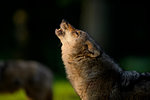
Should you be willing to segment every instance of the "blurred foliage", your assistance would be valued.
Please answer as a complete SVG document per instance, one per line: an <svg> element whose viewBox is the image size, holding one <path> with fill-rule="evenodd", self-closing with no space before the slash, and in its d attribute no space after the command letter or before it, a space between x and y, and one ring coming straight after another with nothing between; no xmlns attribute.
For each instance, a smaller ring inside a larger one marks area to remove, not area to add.
<svg viewBox="0 0 150 100"><path fill-rule="evenodd" d="M150 72L150 57L142 57L130 56L128 57L127 57L121 60L121 64L120 65L126 70L135 70L139 72L148 72L146 71Z"/></svg>
<svg viewBox="0 0 150 100"><path fill-rule="evenodd" d="M89 0L69 0L35 1L36 2L24 0L20 1L18 0L14 0L8 3L7 1L3 0L1 3L3 9L0 9L1 14L0 19L2 27L0 27L1 32L0 37L0 60L19 59L31 60L35 60L40 62L46 65L56 74L60 75L60 76L65 74L63 65L61 59L61 44L59 40L55 35L55 29L58 28L60 23L62 19L66 19L74 26L83 30L83 26L87 27L88 30L91 27L97 27L91 30L91 35L96 31L96 36L98 40L104 39L107 45L102 45L108 52L111 55L118 60L123 58L132 54L140 56L141 55L145 55L150 56L149 51L150 49L148 48L150 39L147 33L149 33L147 17L148 11L145 7L146 2L140 1L132 2L134 1L125 1L130 3L125 3L121 0L117 1L113 0L112 1L106 0L107 1ZM100 29L105 28L106 29L108 33L103 32L103 35L98 35L102 33L96 30L96 28ZM84 21L86 22L81 24L82 20L87 18L89 19ZM105 38L104 34L109 35ZM98 16L93 14L101 14ZM107 24L104 28L103 24ZM105 44L104 42L99 44ZM87 15L84 13L87 12ZM102 25L99 25L100 22ZM95 21L96 23L92 22Z"/></svg>
<svg viewBox="0 0 150 100"><path fill-rule="evenodd" d="M56 4L57 4L62 7L68 6L72 4L73 3L79 3L79 0L56 0Z"/></svg>
<svg viewBox="0 0 150 100"><path fill-rule="evenodd" d="M81 24L82 20L81 18L85 19L89 18L89 20L85 20L85 22L89 22L89 24L83 23L86 28L89 29L89 27L97 26L98 29L104 28L109 31L107 32L108 37L106 38L102 36L98 37L101 33L97 32L98 39L102 39L106 40L105 42L108 42L107 46L102 45L110 55L118 61L120 61L123 68L127 70L136 70L140 72L150 71L150 57L150 50L149 45L150 41L149 36L149 25L148 21L149 17L147 16L150 11L146 8L146 4L150 4L145 1L117 0L119 1L114 0L59 0L39 1L17 0L9 1L3 0L1 3L1 9L0 10L1 14L0 19L1 23L0 36L0 60L18 59L33 60L40 62L49 67L53 72L55 77L65 77L65 71L64 66L61 59L61 44L59 40L55 35L55 29L58 28L60 23L62 19L66 19L74 26L83 30L83 26ZM79 100L78 96L75 93L69 83L65 80L56 80L54 83L54 96L55 100ZM0 100L13 100L13 97L16 97L15 100L19 100L18 97L21 100L25 99L24 93L22 90L12 95L0 95ZM94 16L93 13L98 14L101 10L106 16L101 15L99 16ZM97 24L93 25L92 17ZM106 27L103 26L103 23L109 25ZM100 9L100 6L104 7L104 9ZM85 10L86 10L88 15L85 15ZM102 23L102 26L101 26L97 23ZM88 13L90 9L92 13ZM149 57L141 57L144 55ZM131 57L132 53L134 56ZM96 3L98 1L101 3ZM95 30L90 31L94 32ZM100 19L104 17L104 19ZM90 33L91 35L94 33ZM106 43L99 43L104 44Z"/></svg>

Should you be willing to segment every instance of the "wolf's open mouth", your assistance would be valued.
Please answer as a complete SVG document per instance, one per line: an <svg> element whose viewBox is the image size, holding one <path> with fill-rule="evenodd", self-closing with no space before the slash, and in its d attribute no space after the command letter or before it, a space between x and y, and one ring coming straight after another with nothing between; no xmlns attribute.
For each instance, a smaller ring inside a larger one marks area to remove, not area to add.
<svg viewBox="0 0 150 100"><path fill-rule="evenodd" d="M60 28L55 30L56 35L61 36L59 35L64 35L64 33L62 29Z"/></svg>
<svg viewBox="0 0 150 100"><path fill-rule="evenodd" d="M67 21L63 20L62 21L60 25L60 28L55 30L56 35L59 36L64 36L66 32L71 32L71 33L76 30L75 29L71 24L70 25Z"/></svg>
<svg viewBox="0 0 150 100"><path fill-rule="evenodd" d="M55 30L55 32L57 36L64 36L65 34L65 30L69 29L68 28L68 22L67 22L64 20L63 19L60 25L60 28Z"/></svg>

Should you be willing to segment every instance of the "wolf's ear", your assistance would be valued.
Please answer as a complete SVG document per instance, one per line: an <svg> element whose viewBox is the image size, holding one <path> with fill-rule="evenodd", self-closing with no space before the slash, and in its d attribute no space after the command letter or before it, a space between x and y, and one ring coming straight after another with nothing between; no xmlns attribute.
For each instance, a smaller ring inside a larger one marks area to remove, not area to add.
<svg viewBox="0 0 150 100"><path fill-rule="evenodd" d="M92 42L88 40L87 39L86 44L88 48L89 53L88 56L92 57L96 57L100 55L100 51L95 47L93 43L90 43Z"/></svg>

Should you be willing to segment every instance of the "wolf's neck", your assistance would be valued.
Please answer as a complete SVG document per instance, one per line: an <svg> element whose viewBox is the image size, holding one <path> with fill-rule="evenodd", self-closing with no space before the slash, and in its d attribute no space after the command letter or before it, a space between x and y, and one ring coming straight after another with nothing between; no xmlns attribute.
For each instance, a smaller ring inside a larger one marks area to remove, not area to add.
<svg viewBox="0 0 150 100"><path fill-rule="evenodd" d="M111 58L108 56L104 54L102 57L98 58L87 58L80 56L82 57L78 57L80 58L70 56L67 54L62 56L65 66L66 71L68 78L76 91L79 95L81 98L88 94L89 94L90 91L97 91L97 92L102 94L103 93L99 91L102 90L105 86L105 88L110 87L108 88L112 87L112 78L115 82L115 78L113 77L117 77L117 76L121 70L118 66L118 65L113 62ZM108 89L104 89L106 90L110 91ZM110 81L111 79L111 82L108 81ZM85 100L87 99L82 99ZM89 100L88 98L87 100Z"/></svg>
<svg viewBox="0 0 150 100"><path fill-rule="evenodd" d="M117 73L120 73L122 70L108 55L104 54L103 53L102 57L96 58L85 57L81 55L81 56L79 55L75 57L70 54L62 54L62 58L67 72L67 74L76 75L74 76L79 75L81 77L85 78L86 80L86 77L89 78L99 77L100 76L104 74L104 73L107 74L106 72L113 71ZM93 77L88 77L91 76Z"/></svg>

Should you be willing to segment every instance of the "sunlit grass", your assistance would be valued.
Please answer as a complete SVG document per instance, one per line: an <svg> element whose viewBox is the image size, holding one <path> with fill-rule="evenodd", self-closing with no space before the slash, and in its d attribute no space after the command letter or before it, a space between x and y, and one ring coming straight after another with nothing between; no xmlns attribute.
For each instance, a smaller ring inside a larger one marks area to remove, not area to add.
<svg viewBox="0 0 150 100"><path fill-rule="evenodd" d="M27 98L24 91L22 90L20 90L16 92L9 94L11 93L0 93L0 100L27 100Z"/></svg>
<svg viewBox="0 0 150 100"><path fill-rule="evenodd" d="M54 100L80 100L76 93L74 91L69 82L64 80L58 80L60 81L55 81L53 88L54 86Z"/></svg>
<svg viewBox="0 0 150 100"><path fill-rule="evenodd" d="M53 89L54 100L80 100L76 93L74 91L69 82L65 80L56 80L55 82L54 80ZM12 94L8 93L10 94L6 93L8 94L4 93L0 93L0 100L27 100L27 98L24 90L20 90Z"/></svg>

